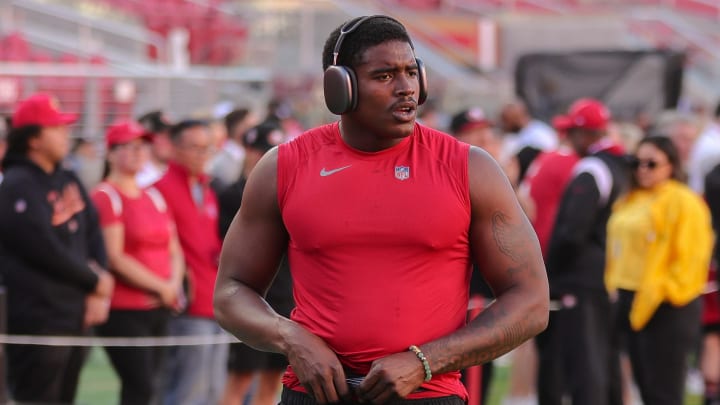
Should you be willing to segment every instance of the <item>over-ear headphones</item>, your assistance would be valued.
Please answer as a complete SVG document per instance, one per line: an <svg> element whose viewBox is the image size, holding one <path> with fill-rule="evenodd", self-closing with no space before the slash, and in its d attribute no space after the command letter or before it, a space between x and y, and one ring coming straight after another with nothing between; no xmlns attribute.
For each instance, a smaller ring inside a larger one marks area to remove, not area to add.
<svg viewBox="0 0 720 405"><path fill-rule="evenodd" d="M336 42L333 52L333 63L324 71L324 95L326 104L329 110L333 113L339 115L355 110L357 107L358 100L357 77L353 69L347 66L337 65L338 56L344 39L347 35L355 30L364 22L373 18L386 18L396 22L402 26L400 22L391 17L382 15L360 17L352 20L343 25L340 30L340 34ZM418 69L419 90L418 99L418 105L423 104L427 98L427 78L423 62L419 59L415 58Z"/></svg>

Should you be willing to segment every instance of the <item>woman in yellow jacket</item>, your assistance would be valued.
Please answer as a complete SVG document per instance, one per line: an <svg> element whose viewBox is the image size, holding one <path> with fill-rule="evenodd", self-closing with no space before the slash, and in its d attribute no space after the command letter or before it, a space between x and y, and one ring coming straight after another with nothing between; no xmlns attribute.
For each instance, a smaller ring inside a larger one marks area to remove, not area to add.
<svg viewBox="0 0 720 405"><path fill-rule="evenodd" d="M633 187L627 195L617 201L608 223L606 285L612 296L618 299L619 332L629 354L635 381L645 404L660 405L682 405L688 355L693 348L700 326L701 304L698 298L702 293L705 285L713 247L713 234L709 211L703 200L679 180L682 178L678 153L671 140L664 137L647 137L640 142L633 161Z"/></svg>

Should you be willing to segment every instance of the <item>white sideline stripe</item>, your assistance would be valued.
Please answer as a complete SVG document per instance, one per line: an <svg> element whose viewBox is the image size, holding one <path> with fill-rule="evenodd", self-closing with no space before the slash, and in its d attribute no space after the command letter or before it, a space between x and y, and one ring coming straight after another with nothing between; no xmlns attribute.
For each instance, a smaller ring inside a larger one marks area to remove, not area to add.
<svg viewBox="0 0 720 405"><path fill-rule="evenodd" d="M102 347L155 347L212 345L242 342L228 333L216 335L167 336L157 337L108 337L86 336L55 336L21 335L0 334L0 344L53 346ZM490 304L482 305L470 303L468 309L483 308Z"/></svg>
<svg viewBox="0 0 720 405"><path fill-rule="evenodd" d="M230 334L225 333L217 335L164 336L160 337L94 337L60 336L16 335L0 334L0 344L14 344L52 346L66 346L89 347L101 346L106 347L151 347L184 346L212 345L242 342ZM468 310L486 308L495 301L489 300L482 303L471 301L468 306ZM703 294L707 294L718 291L718 284L714 281L709 281ZM552 300L550 304L550 311L556 311L564 309L564 305L560 301Z"/></svg>
<svg viewBox="0 0 720 405"><path fill-rule="evenodd" d="M49 336L27 335L16 335L0 334L0 344L17 344L51 346L68 346L91 347L97 346L112 347L151 347L212 345L241 342L236 338L230 334L208 335L169 336L157 337L95 337L73 336Z"/></svg>

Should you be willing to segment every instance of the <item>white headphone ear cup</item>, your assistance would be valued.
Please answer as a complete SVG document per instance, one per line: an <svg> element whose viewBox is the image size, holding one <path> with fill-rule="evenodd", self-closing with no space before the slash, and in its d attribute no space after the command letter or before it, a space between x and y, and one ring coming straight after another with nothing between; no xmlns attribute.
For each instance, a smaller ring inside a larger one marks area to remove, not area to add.
<svg viewBox="0 0 720 405"><path fill-rule="evenodd" d="M353 71L343 66L334 65L327 68L324 74L323 82L325 103L328 108L333 114L340 115L351 111L357 107L356 77Z"/></svg>

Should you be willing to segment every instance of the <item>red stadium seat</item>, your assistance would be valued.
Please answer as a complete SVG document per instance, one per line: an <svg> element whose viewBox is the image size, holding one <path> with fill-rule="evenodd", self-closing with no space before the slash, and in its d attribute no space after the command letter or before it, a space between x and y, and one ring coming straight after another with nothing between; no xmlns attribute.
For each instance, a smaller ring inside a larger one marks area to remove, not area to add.
<svg viewBox="0 0 720 405"><path fill-rule="evenodd" d="M13 33L6 36L3 40L1 45L4 50L3 56L6 61L15 62L22 62L30 60L30 51L29 44L21 33Z"/></svg>

